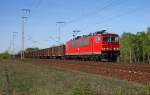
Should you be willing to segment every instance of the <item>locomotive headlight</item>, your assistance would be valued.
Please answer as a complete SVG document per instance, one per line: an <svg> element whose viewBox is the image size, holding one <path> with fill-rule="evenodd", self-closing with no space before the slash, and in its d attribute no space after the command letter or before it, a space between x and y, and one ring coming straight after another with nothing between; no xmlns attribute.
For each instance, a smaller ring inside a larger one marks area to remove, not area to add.
<svg viewBox="0 0 150 95"><path fill-rule="evenodd" d="M110 48L106 48L107 52L109 49Z"/></svg>
<svg viewBox="0 0 150 95"><path fill-rule="evenodd" d="M106 49L109 50L109 48Z"/></svg>
<svg viewBox="0 0 150 95"><path fill-rule="evenodd" d="M102 49L105 50L105 48Z"/></svg>
<svg viewBox="0 0 150 95"><path fill-rule="evenodd" d="M103 48L101 49L105 51L106 49L107 48Z"/></svg>
<svg viewBox="0 0 150 95"><path fill-rule="evenodd" d="M113 48L113 50L120 50L117 48Z"/></svg>

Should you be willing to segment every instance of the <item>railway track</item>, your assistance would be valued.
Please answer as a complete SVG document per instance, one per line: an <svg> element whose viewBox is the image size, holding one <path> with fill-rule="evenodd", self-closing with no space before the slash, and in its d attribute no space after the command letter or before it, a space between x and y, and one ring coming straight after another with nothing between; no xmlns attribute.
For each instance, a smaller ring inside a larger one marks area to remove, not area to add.
<svg viewBox="0 0 150 95"><path fill-rule="evenodd" d="M132 81L140 83L150 83L150 65L146 64L126 64L107 62L101 63L103 62L86 61L82 61L66 60L55 60L51 59L49 60L34 60L35 63L46 64L47 64L63 68L75 70L81 71L89 73L92 73L100 75L108 76L116 78L125 80Z"/></svg>

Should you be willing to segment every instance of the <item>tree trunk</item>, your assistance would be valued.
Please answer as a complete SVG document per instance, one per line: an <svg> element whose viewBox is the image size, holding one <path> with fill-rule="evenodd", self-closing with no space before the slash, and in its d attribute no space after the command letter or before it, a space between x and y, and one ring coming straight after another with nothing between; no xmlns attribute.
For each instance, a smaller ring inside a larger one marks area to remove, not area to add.
<svg viewBox="0 0 150 95"><path fill-rule="evenodd" d="M144 49L143 52L143 63L145 63L145 58Z"/></svg>
<svg viewBox="0 0 150 95"><path fill-rule="evenodd" d="M134 63L137 63L137 59L136 52L134 52L134 57L133 55L134 61Z"/></svg>
<svg viewBox="0 0 150 95"><path fill-rule="evenodd" d="M150 55L148 55L148 62L150 65Z"/></svg>
<svg viewBox="0 0 150 95"><path fill-rule="evenodd" d="M130 48L130 63L132 63L132 53Z"/></svg>

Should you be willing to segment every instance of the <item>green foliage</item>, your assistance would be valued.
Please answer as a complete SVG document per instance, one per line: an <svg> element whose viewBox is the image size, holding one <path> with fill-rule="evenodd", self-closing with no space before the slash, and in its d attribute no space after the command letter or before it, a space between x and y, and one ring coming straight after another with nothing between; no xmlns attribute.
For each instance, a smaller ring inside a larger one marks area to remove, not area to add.
<svg viewBox="0 0 150 95"><path fill-rule="evenodd" d="M2 92L3 94L4 87L3 82L0 78L0 95L1 95Z"/></svg>
<svg viewBox="0 0 150 95"><path fill-rule="evenodd" d="M13 87L17 93L18 92L29 93L32 88L32 82L28 80L29 81L25 80L14 80L13 83Z"/></svg>
<svg viewBox="0 0 150 95"><path fill-rule="evenodd" d="M144 88L144 95L150 95L150 84L147 84Z"/></svg>
<svg viewBox="0 0 150 95"><path fill-rule="evenodd" d="M130 33L123 33L123 34L120 39L121 46L120 49L121 54L120 56L121 60L132 63L134 62L135 63L143 63L141 62L146 63L144 62L150 63L150 28L148 28L147 31L139 32L138 32L135 34L128 32Z"/></svg>
<svg viewBox="0 0 150 95"><path fill-rule="evenodd" d="M120 87L116 89L115 94L116 95L124 95L123 92L122 88Z"/></svg>
<svg viewBox="0 0 150 95"><path fill-rule="evenodd" d="M9 55L8 51L4 51L6 52L0 53L0 60L5 59L9 59L10 57L10 53Z"/></svg>
<svg viewBox="0 0 150 95"><path fill-rule="evenodd" d="M36 51L40 49L38 48L28 48L24 51L28 53L29 52Z"/></svg>
<svg viewBox="0 0 150 95"><path fill-rule="evenodd" d="M85 83L86 82L80 81L78 83L73 90L73 95L96 95L96 91L93 89L92 88L90 85Z"/></svg>

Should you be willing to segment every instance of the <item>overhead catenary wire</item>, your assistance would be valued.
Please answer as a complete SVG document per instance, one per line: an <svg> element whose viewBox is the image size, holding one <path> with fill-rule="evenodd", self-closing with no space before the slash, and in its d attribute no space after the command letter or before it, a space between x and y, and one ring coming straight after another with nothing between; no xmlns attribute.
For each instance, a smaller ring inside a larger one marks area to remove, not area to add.
<svg viewBox="0 0 150 95"><path fill-rule="evenodd" d="M98 9L88 13L84 14L77 18L73 20L68 21L67 24L70 23L68 24L73 23L74 23L88 18L95 15L99 14L107 9L108 9L114 6L117 6L123 2L118 2L119 1L117 0L117 2L113 1L114 0L109 0L105 3L107 4L102 7L103 8L98 8Z"/></svg>
<svg viewBox="0 0 150 95"><path fill-rule="evenodd" d="M67 21L66 22L65 26L62 27L65 27L73 23L77 22L81 21L80 22L86 19L95 15L96 15L100 14L102 16L100 13L101 13L114 6L118 6L122 4L124 3L122 2L126 2L123 0L124 1L120 0L120 3L119 1L118 3L119 0L116 1L118 2L113 1L115 0L108 0L106 3L106 5L98 9L91 12L85 14L80 17L73 20ZM106 17L102 17L100 18L104 18ZM74 27L76 26L75 24ZM71 34L71 33L70 32L70 34ZM127 2L127 0L126 1Z"/></svg>
<svg viewBox="0 0 150 95"><path fill-rule="evenodd" d="M99 24L97 22L97 26L99 26L106 22L108 23L109 22L120 18L124 16L131 15L135 13L143 10L149 7L150 6L146 6L144 7L140 7L139 9L135 8L134 10L130 10L122 14L116 15L117 16L113 16L103 21Z"/></svg>
<svg viewBox="0 0 150 95"><path fill-rule="evenodd" d="M65 27L70 24L73 23L80 21L81 22L83 20L95 15L99 14L104 11L114 6L118 6L118 5L122 4L123 1L121 0L122 1L118 2L120 0L116 0L118 1L116 2L113 0L107 0L105 5L103 7L99 8L98 9L88 13L84 14L81 16L73 20L67 21L66 22L65 26L62 27ZM127 1L128 0L126 0L126 1ZM70 32L70 34L71 34L71 33Z"/></svg>
<svg viewBox="0 0 150 95"><path fill-rule="evenodd" d="M112 0L108 0L107 3L108 4L103 7L99 9L98 8L98 12L97 10L86 14L85 15L87 15L85 18L84 13L82 16L73 20L68 21L68 23L66 20L67 25L68 24L80 21L89 18L87 17L91 17L91 16L99 14L103 11L105 11L105 10L110 8L114 6L117 6L122 3L120 1L119 4L115 2ZM128 12L114 16L111 17L102 21L100 22L102 23L97 23L97 25L95 26L99 27L100 25L104 25L103 22L108 23L110 21L116 20L117 19L123 16L130 15L135 12L134 10L132 11L131 9L131 12ZM131 14L127 14L127 13L131 13ZM137 11L139 10L135 10Z"/></svg>
<svg viewBox="0 0 150 95"><path fill-rule="evenodd" d="M84 19L88 18L89 17L96 14L97 11L97 13L100 13L101 11L104 11L105 9L107 9L113 6L113 5L116 5L118 3L113 0L108 0L106 1L106 5L103 6L103 7L97 9L98 10L92 11L92 12L85 14L85 16L84 15L78 18L75 19L67 22L66 22L67 24L69 23L70 24L70 23L73 23L77 21L80 21L81 19L83 20ZM42 0L33 0L33 2L32 2L32 6L34 6L34 8L38 8L42 1ZM31 9L32 10L32 9ZM85 17L86 16L86 17Z"/></svg>
<svg viewBox="0 0 150 95"><path fill-rule="evenodd" d="M107 23L114 20L118 19L124 16L130 15L139 11L143 11L141 10L148 8L150 6L146 6L144 7L140 7L140 9L136 8L134 10L130 10L126 12L122 13L124 14L119 14L111 17L105 20L104 21L105 17L101 18L103 21L102 21L99 23L100 22L96 23L97 28L98 26L99 28L102 24L104 26L104 23ZM107 24L105 24L106 27Z"/></svg>
<svg viewBox="0 0 150 95"><path fill-rule="evenodd" d="M36 8L37 8L42 4L42 0L34 0L31 2L30 9ZM33 8L31 8L31 7L32 7Z"/></svg>
<svg viewBox="0 0 150 95"><path fill-rule="evenodd" d="M51 36L49 38L53 40L51 41L54 41L58 43L60 43L60 42L56 40L56 39Z"/></svg>
<svg viewBox="0 0 150 95"><path fill-rule="evenodd" d="M40 5L41 3L42 5L42 0L38 0L36 5L35 6L37 9Z"/></svg>

